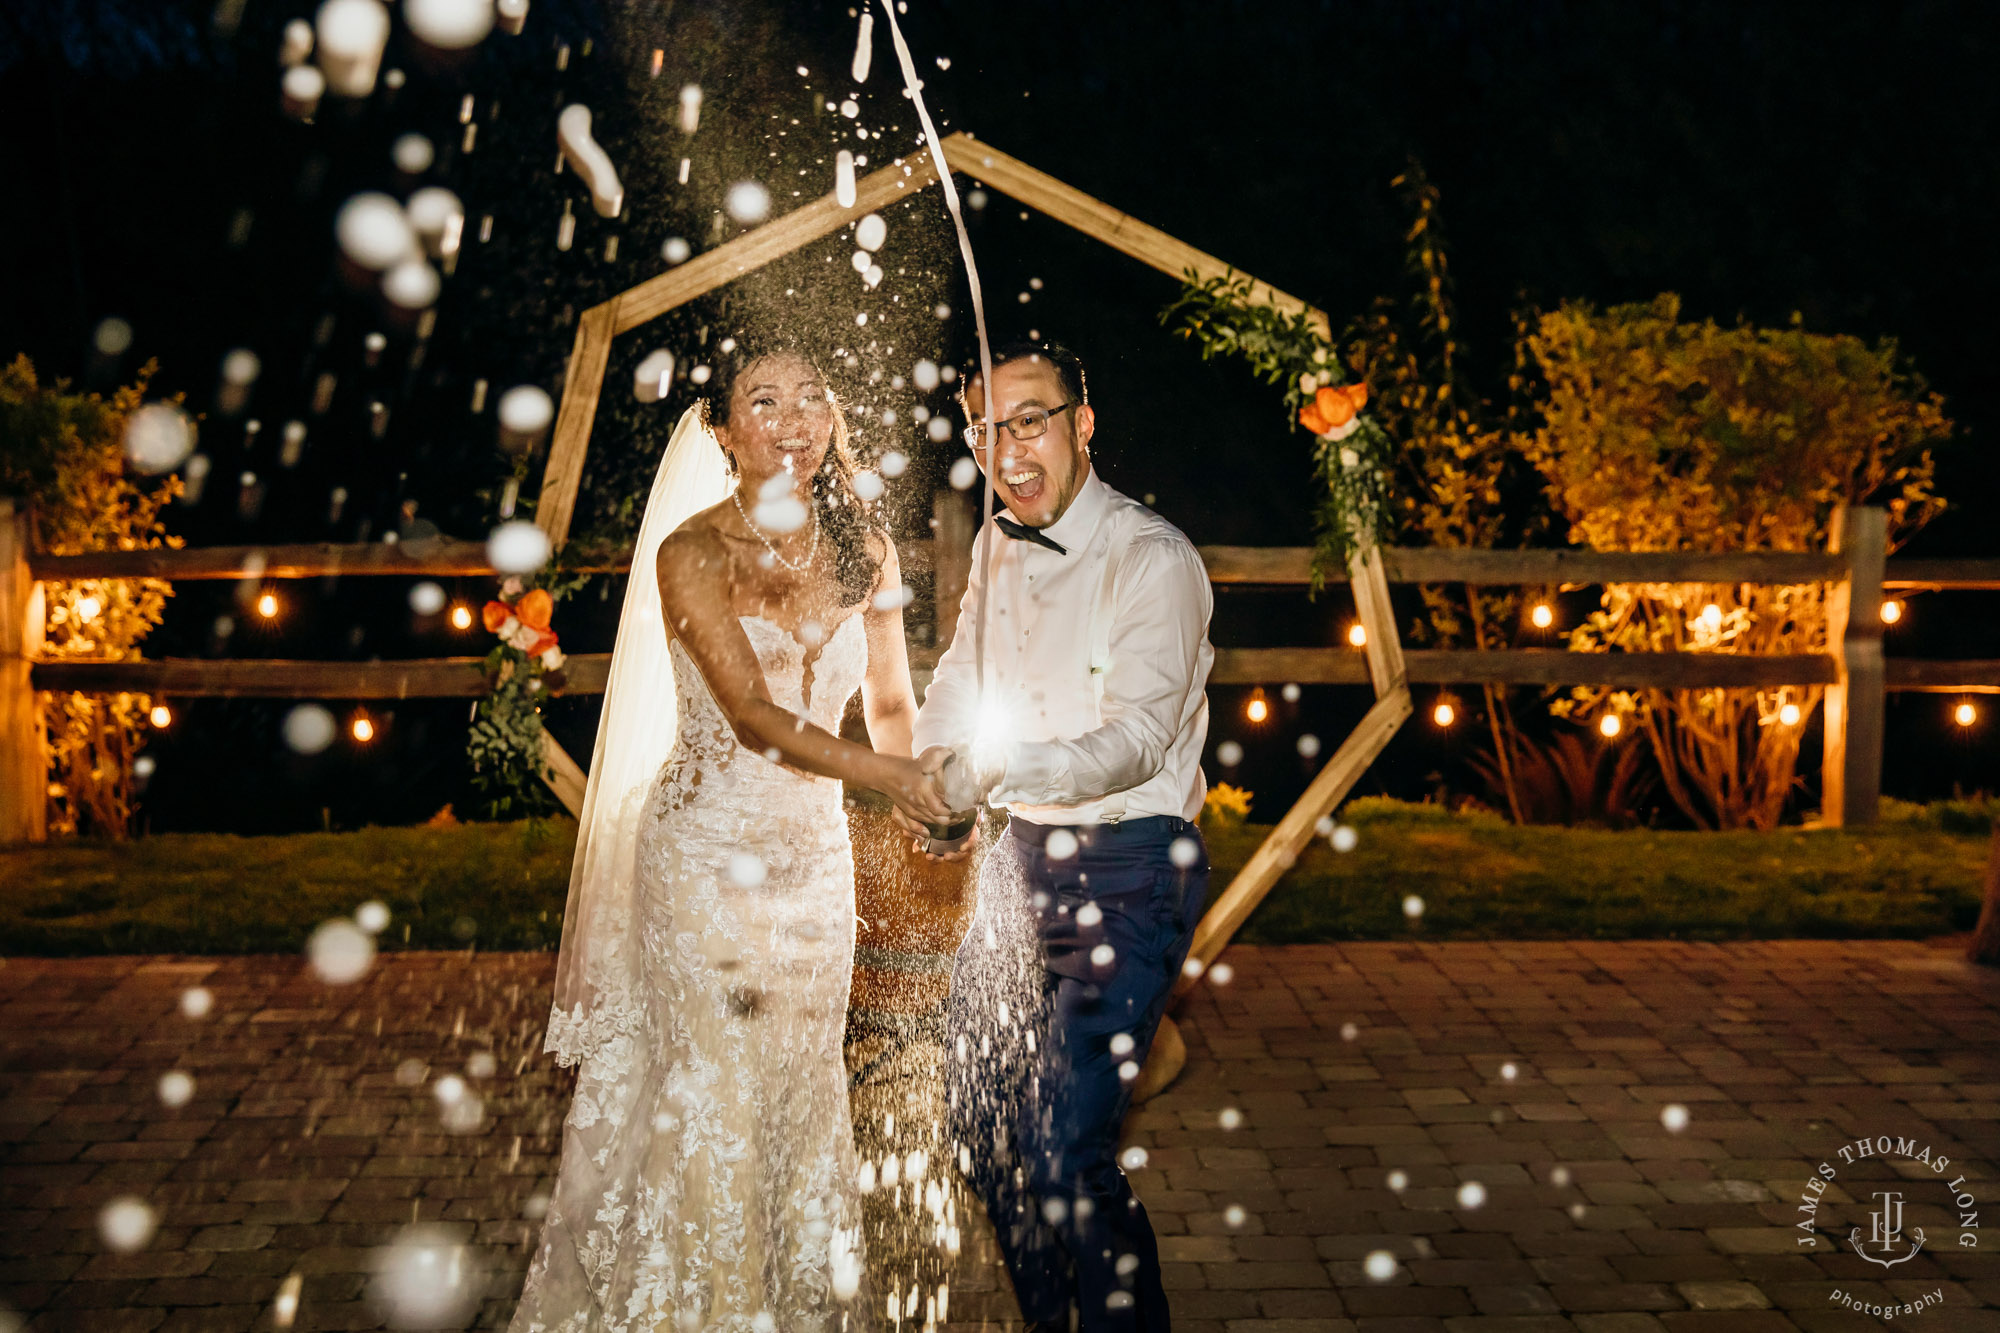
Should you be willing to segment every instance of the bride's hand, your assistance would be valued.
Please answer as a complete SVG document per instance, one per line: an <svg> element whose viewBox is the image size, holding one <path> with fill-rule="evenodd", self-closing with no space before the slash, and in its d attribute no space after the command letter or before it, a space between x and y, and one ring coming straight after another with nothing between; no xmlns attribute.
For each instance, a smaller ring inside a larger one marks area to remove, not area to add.
<svg viewBox="0 0 2000 1333"><path fill-rule="evenodd" d="M917 759L895 756L884 756L885 771L878 788L893 801L898 811L907 817L923 824L943 824L948 822L953 812L944 800L933 777Z"/></svg>

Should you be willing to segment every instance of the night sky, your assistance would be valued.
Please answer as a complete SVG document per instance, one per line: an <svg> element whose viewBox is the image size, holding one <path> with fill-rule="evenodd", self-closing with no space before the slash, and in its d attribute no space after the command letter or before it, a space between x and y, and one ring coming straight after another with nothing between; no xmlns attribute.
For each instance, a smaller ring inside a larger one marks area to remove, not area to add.
<svg viewBox="0 0 2000 1333"><path fill-rule="evenodd" d="M156 357L155 390L186 392L214 466L202 503L171 514L191 544L373 540L410 520L470 539L491 527L506 465L471 385L559 387L577 311L660 271L667 237L706 250L744 229L718 212L730 182L765 181L780 212L831 187L831 155L856 125L889 132L883 152L915 147L884 22L857 122L823 108L848 95L855 18L846 4L534 2L524 36L495 35L457 69L391 47L405 87L302 126L277 110L277 34L310 4L19 0L0 14L0 114L5 116L0 352L98 387ZM1499 392L1513 307L1579 298L1605 305L1679 291L1686 314L1894 339L1947 403L1959 436L1940 456L1940 488L1954 506L1904 553L1990 556L1999 388L1988 366L2000 279L1996 20L1988 4L1492 3L911 3L904 21L936 116L1347 321L1380 296L1402 297L1402 209L1388 181L1414 156L1438 186L1475 376ZM1101 471L1205 543L1306 544L1308 444L1240 365L1204 362L1157 320L1177 284L996 195L970 218L996 336L1036 330L1074 345L1089 366ZM862 447L915 446L913 395L866 384L871 367L904 374L917 356L964 358L972 329L938 192L890 210L883 287L864 293L838 236L623 339L615 347L574 532L630 530L687 388L654 405L633 400L631 366L654 346L696 353L703 331L774 316L857 357L846 395L900 413L903 434L873 426ZM419 821L448 800L466 810L465 700L398 703L374 743L301 760L275 742L283 701L184 700L145 799L148 828L258 831ZM401 579L281 584L287 611L269 627L240 612L227 643L211 630L234 596L228 584L182 584L146 654L355 658L484 653L488 638L415 617ZM445 183L494 228L447 281L434 336L421 344L338 276L331 219L353 192ZM1217 689L1211 739L1245 742L1239 781L1274 819L1311 774L1292 747L1303 730L1337 739L1367 703L1364 690L1312 689L1254 734L1241 720L1241 691ZM1946 696L1892 695L1886 790L1913 799L1994 783L1990 723L1970 737L1948 723ZM1334 643L1351 613L1345 594L1222 593L1213 636L1224 644ZM1918 599L1891 653L2000 657L2000 599L1961 593ZM1419 715L1358 789L1406 796L1479 790L1461 759L1474 737L1437 734ZM556 111L586 103L627 187L623 217L596 218L573 176L554 174ZM566 652L608 651L620 589L601 579L558 613ZM214 402L222 354L251 347L264 365L249 405L231 417ZM919 532L950 448L926 445L906 483L905 533ZM588 757L597 700L556 702L548 722L573 755ZM439 157L422 182L397 178L388 144L409 131L432 137ZM115 314L137 335L121 365L91 354L92 330ZM690 82L706 93L699 132L680 134L677 93ZM274 457L284 421L311 430L296 468ZM458 108L474 97L476 149L463 152ZM564 199L578 214L570 250L555 246ZM490 580L446 586L476 607ZM311 403L326 374L338 385L325 413ZM854 333L858 310L870 310L872 350ZM369 365L365 333L389 339ZM248 511L237 480L257 476Z"/></svg>

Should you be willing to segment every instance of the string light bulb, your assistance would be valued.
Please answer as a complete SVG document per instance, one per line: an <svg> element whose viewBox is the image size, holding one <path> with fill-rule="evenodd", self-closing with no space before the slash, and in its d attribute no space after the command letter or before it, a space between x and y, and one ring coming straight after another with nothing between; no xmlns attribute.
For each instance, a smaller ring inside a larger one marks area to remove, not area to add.
<svg viewBox="0 0 2000 1333"><path fill-rule="evenodd" d="M173 720L173 716L169 707L163 704L157 704L150 710L149 719L154 727L163 729L169 726Z"/></svg>
<svg viewBox="0 0 2000 1333"><path fill-rule="evenodd" d="M278 602L274 594L265 591L260 597L257 603L257 609L260 615L267 619L275 617L278 611Z"/></svg>
<svg viewBox="0 0 2000 1333"><path fill-rule="evenodd" d="M373 723L365 714L357 714L351 724L351 732L355 740L365 743L373 738L375 730Z"/></svg>
<svg viewBox="0 0 2000 1333"><path fill-rule="evenodd" d="M1552 608L1547 603L1539 603L1533 607L1531 614L1531 620L1534 626L1539 629L1547 629L1552 625L1554 617Z"/></svg>
<svg viewBox="0 0 2000 1333"><path fill-rule="evenodd" d="M1788 727L1798 725L1802 715L1799 705L1794 702L1787 702L1781 706L1778 717L1781 723Z"/></svg>
<svg viewBox="0 0 2000 1333"><path fill-rule="evenodd" d="M1599 721L1598 728L1601 734L1607 739L1614 738L1619 735L1622 729L1622 721L1616 713L1607 713Z"/></svg>
<svg viewBox="0 0 2000 1333"><path fill-rule="evenodd" d="M1443 728L1448 728L1453 725L1456 719L1456 711L1452 702L1448 700L1440 700L1436 705L1433 712L1433 719L1436 725Z"/></svg>
<svg viewBox="0 0 2000 1333"><path fill-rule="evenodd" d="M80 621L87 623L96 619L103 609L101 600L96 595L86 595L77 602L77 614Z"/></svg>
<svg viewBox="0 0 2000 1333"><path fill-rule="evenodd" d="M1261 687L1254 691L1246 706L1246 717L1253 724L1260 724L1267 720L1270 709Z"/></svg>
<svg viewBox="0 0 2000 1333"><path fill-rule="evenodd" d="M450 617L452 625L456 628L462 630L469 628L472 622L470 609L462 604L454 607Z"/></svg>
<svg viewBox="0 0 2000 1333"><path fill-rule="evenodd" d="M1350 626L1347 635L1349 644L1356 648L1365 647L1367 639L1366 626L1357 621Z"/></svg>
<svg viewBox="0 0 2000 1333"><path fill-rule="evenodd" d="M1886 624L1895 624L1901 620L1903 613L1903 606L1900 601L1891 599L1882 603L1880 610L1881 620Z"/></svg>
<svg viewBox="0 0 2000 1333"><path fill-rule="evenodd" d="M1978 718L1978 713L1975 705L1969 702L1960 702L1954 710L1954 719L1958 726L1968 728L1975 724Z"/></svg>

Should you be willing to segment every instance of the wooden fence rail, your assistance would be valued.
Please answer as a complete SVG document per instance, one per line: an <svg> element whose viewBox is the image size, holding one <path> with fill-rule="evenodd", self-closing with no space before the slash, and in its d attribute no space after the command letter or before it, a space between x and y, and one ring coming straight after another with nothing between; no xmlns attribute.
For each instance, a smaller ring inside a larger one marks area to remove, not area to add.
<svg viewBox="0 0 2000 1333"><path fill-rule="evenodd" d="M1882 695L1890 691L2000 693L2000 660L1955 661L1882 659L1879 607L1888 592L1931 590L2000 590L2000 560L1884 560L1880 510L1853 510L1840 521L1841 537L1828 552L1633 552L1385 548L1378 552L1386 582L1524 586L1554 589L1609 583L1829 583L1833 652L1779 656L1720 653L1575 653L1545 648L1487 652L1419 650L1403 654L1408 683L1432 685L1597 686L1668 689L1821 686L1828 690L1826 775L1843 808L1828 819L1871 820L1879 781ZM48 556L29 552L25 510L0 497L0 780L0 841L40 839L42 745L33 691L143 692L168 696L372 699L475 697L486 690L479 656L359 662L170 658L107 663L40 660L41 582L150 577L175 581L328 578L343 576L472 577L495 575L484 543L446 539L401 543L266 545ZM1218 647L1211 684L1369 684L1371 668L1365 652L1345 647ZM1306 547L1201 547L1211 579L1217 586L1297 588L1310 582L1311 552ZM570 654L567 693L602 693L610 654ZM964 561L948 557L938 569L940 628L947 634L962 579L950 572ZM628 551L610 551L575 568L620 574L630 567ZM934 567L932 541L909 542L903 561L912 572ZM946 524L954 548L970 538L970 522ZM912 653L919 669L934 663L934 649ZM1345 570L1328 575L1330 585L1349 581Z"/></svg>
<svg viewBox="0 0 2000 1333"><path fill-rule="evenodd" d="M91 692L131 691L173 696L374 699L476 696L485 692L480 656L338 662L312 660L159 658L119 662L34 662L30 669L33 689ZM1630 689L1751 688L1838 684L1837 662L1831 654L1749 656L1717 653L1574 653L1546 648L1495 652L1406 650L1408 681L1422 685L1605 686ZM1343 647L1222 648L1216 649L1211 685L1366 685L1371 681L1364 651ZM1888 660L1884 688L1890 691L2000 693L2000 660ZM603 692L611 655L579 652L566 657L566 694L589 695ZM911 648L912 666L920 670L935 664L936 650Z"/></svg>
<svg viewBox="0 0 2000 1333"><path fill-rule="evenodd" d="M1832 552L1608 552L1581 550L1492 550L1383 547L1385 574L1391 583L1464 583L1478 585L1586 585L1600 583L1773 583L1839 581L1846 577L1846 560ZM104 552L67 556L30 555L29 576L36 580L155 577L177 581L249 578L291 579L345 575L397 575L417 577L464 577L496 574L482 542L440 539L421 542L244 546ZM1199 548L1214 585L1305 586L1310 581L1311 549L1304 547L1207 546ZM1881 586L1886 590L2000 590L2000 559L1889 559ZM629 548L574 567L586 573L624 573L630 565ZM929 542L902 543L905 560ZM1345 570L1328 573L1327 584L1346 583Z"/></svg>

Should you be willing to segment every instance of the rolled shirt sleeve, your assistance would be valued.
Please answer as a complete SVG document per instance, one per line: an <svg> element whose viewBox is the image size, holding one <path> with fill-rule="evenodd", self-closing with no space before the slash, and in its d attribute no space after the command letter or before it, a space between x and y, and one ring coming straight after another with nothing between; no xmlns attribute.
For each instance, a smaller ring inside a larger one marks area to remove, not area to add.
<svg viewBox="0 0 2000 1333"><path fill-rule="evenodd" d="M1005 748L1005 772L990 799L996 804L1073 805L1095 800L1139 785L1158 773L1183 722L1191 693L1200 693L1206 684L1200 662L1213 593L1198 551L1177 534L1144 534L1125 549L1114 588L1114 610L1100 726L1073 739L1013 742Z"/></svg>

